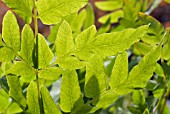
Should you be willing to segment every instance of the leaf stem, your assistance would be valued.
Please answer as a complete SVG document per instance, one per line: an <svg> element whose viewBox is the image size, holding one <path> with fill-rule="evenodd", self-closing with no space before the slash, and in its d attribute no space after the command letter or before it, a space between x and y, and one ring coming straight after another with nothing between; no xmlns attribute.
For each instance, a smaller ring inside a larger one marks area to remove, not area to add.
<svg viewBox="0 0 170 114"><path fill-rule="evenodd" d="M33 8L34 14L33 16L34 20L34 29L36 42L35 43L35 61L36 75L36 82L38 93L38 98L40 109L40 114L43 114L44 113L43 108L41 97L40 90L39 80L38 75L38 21L37 14L38 16L37 11L37 9L36 4L37 0L34 0L34 10Z"/></svg>
<svg viewBox="0 0 170 114"><path fill-rule="evenodd" d="M168 98L168 97L170 94L170 90L168 89L167 93L166 91L165 99L163 103L162 107L160 111L160 114L163 114L164 109L166 105Z"/></svg>

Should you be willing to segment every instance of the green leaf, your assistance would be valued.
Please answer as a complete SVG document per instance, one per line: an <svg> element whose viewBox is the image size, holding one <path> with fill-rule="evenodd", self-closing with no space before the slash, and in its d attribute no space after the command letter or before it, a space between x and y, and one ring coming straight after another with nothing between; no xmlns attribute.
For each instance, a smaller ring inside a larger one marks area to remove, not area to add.
<svg viewBox="0 0 170 114"><path fill-rule="evenodd" d="M106 91L106 77L105 77L106 75L104 69L104 63L102 58L98 56L94 56L96 55L90 57L88 62L87 63L86 69L85 82L85 88L84 86L85 92L85 96L90 98L94 98L98 96L103 92Z"/></svg>
<svg viewBox="0 0 170 114"><path fill-rule="evenodd" d="M118 53L120 53L126 50L135 42L139 41L147 31L148 27L147 24L146 26L142 26L136 29L126 29L120 32L117 32L107 33L97 36L95 41L93 42L93 46L95 46L94 48L96 52L97 53L99 54L104 58L108 56L114 55Z"/></svg>
<svg viewBox="0 0 170 114"><path fill-rule="evenodd" d="M3 113L1 114L5 113L5 109L7 108L10 103L9 102L9 97L7 93L2 89L0 89L0 105L1 103L0 108L0 113Z"/></svg>
<svg viewBox="0 0 170 114"><path fill-rule="evenodd" d="M170 49L170 28L166 28L166 30L167 34L166 34L165 38L167 38L167 40L164 45L163 47L162 58L166 60L170 59L170 53L168 53Z"/></svg>
<svg viewBox="0 0 170 114"><path fill-rule="evenodd" d="M163 69L161 65L157 63L156 66L155 73L160 76L164 77L164 73Z"/></svg>
<svg viewBox="0 0 170 114"><path fill-rule="evenodd" d="M93 103L94 105L95 103L95 106L90 112L94 113L95 111L101 108L106 107L107 107L115 102L119 96L118 94L114 93L115 92L108 90L110 91L107 91L103 93L99 96L96 98L95 99Z"/></svg>
<svg viewBox="0 0 170 114"><path fill-rule="evenodd" d="M21 16L24 21L28 24L30 24L32 20L32 16L33 2L35 1L31 0L4 0L2 1L6 3L5 4L13 10L20 16Z"/></svg>
<svg viewBox="0 0 170 114"><path fill-rule="evenodd" d="M72 13L74 14L71 14L67 16L62 18L60 22L58 22L55 26L51 26L50 36L49 34L48 39L48 41L52 42L50 43L55 43L55 42L57 35L59 27L60 27L64 20L68 22L69 23L77 22L82 23L79 21L75 21L76 16L77 18L77 13Z"/></svg>
<svg viewBox="0 0 170 114"><path fill-rule="evenodd" d="M77 57L78 57L82 60L87 60L88 58L91 54L91 52L89 52L90 46L91 48L92 43L95 38L96 32L97 34L96 28L93 24L92 26L82 32L77 36L75 41L76 47L76 53L75 53Z"/></svg>
<svg viewBox="0 0 170 114"><path fill-rule="evenodd" d="M134 42L134 50L133 50L135 54L141 55L140 54L144 55L148 53L152 48L154 46L149 45L145 43L140 42L136 42L135 44Z"/></svg>
<svg viewBox="0 0 170 114"><path fill-rule="evenodd" d="M4 46L3 45L2 37L0 33L0 47Z"/></svg>
<svg viewBox="0 0 170 114"><path fill-rule="evenodd" d="M73 50L74 50L74 44L73 40L71 27L69 25L66 21L64 21L59 28L56 41L55 43L56 47L56 54L58 58L59 58L63 57L67 55Z"/></svg>
<svg viewBox="0 0 170 114"><path fill-rule="evenodd" d="M51 26L50 28L51 32L50 30L50 35L48 37L48 41L52 43L56 43L55 42L57 36L58 30L62 22L61 20L60 22L58 22L55 26Z"/></svg>
<svg viewBox="0 0 170 114"><path fill-rule="evenodd" d="M133 93L132 97L134 104L140 107L141 106L145 104L145 97L143 92L141 91L143 90L134 90Z"/></svg>
<svg viewBox="0 0 170 114"><path fill-rule="evenodd" d="M12 103L8 108L7 113L10 114L22 113L23 111L16 103L12 102Z"/></svg>
<svg viewBox="0 0 170 114"><path fill-rule="evenodd" d="M44 86L41 87L41 92L43 103L44 113L47 114L62 114L58 108L55 103L52 99L52 98L49 93L46 87Z"/></svg>
<svg viewBox="0 0 170 114"><path fill-rule="evenodd" d="M117 10L119 11L115 11L104 16L100 18L99 19L98 21L103 24L104 23L106 23L109 18L111 18L110 22L113 23L114 23L118 22L119 18L123 17L124 15L123 11L121 10Z"/></svg>
<svg viewBox="0 0 170 114"><path fill-rule="evenodd" d="M28 65L32 66L33 64L32 59L32 55L34 47L34 34L30 26L29 25L25 25L22 32L22 41L20 54L21 56L25 61Z"/></svg>
<svg viewBox="0 0 170 114"><path fill-rule="evenodd" d="M106 21L107 22L103 24L98 30L97 35L101 35L100 34L109 32L111 27L110 22L111 18L110 18Z"/></svg>
<svg viewBox="0 0 170 114"><path fill-rule="evenodd" d="M87 5L86 14L86 18L84 23L83 30L87 29L88 28L94 24L95 22L95 18L93 8L90 4Z"/></svg>
<svg viewBox="0 0 170 114"><path fill-rule="evenodd" d="M82 32L81 34L77 36L75 43L76 43L76 50L75 55L82 60L86 60L92 53L97 54L103 57L104 58L110 56L118 54L116 53L121 53L129 48L135 42L139 41L142 36L147 32L148 26L146 25L147 26L142 26L136 29L126 29L122 31L118 32L106 33L100 35L96 37L93 36L95 36L94 27L91 27Z"/></svg>
<svg viewBox="0 0 170 114"><path fill-rule="evenodd" d="M28 112L32 114L40 114L40 110L38 98L38 92L36 83L32 81L29 85L27 91L27 100L28 108Z"/></svg>
<svg viewBox="0 0 170 114"><path fill-rule="evenodd" d="M83 61L81 61L77 58L72 56L68 56L57 60L57 62L61 68L70 69L81 69L85 67L86 63Z"/></svg>
<svg viewBox="0 0 170 114"><path fill-rule="evenodd" d="M14 59L16 55L16 54L13 50L7 47L4 47L0 48L0 60L1 62L5 62L9 61L14 60Z"/></svg>
<svg viewBox="0 0 170 114"><path fill-rule="evenodd" d="M20 87L19 77L10 75L9 75L7 76L6 76L8 84L9 88L10 86L9 94L16 102L17 104L18 102L19 106L25 109L26 107L26 100L24 96L23 95L21 85Z"/></svg>
<svg viewBox="0 0 170 114"><path fill-rule="evenodd" d="M35 75L35 72L33 68L29 66L24 62L19 61L15 63L13 67L6 71L6 74L14 74L18 76L27 75Z"/></svg>
<svg viewBox="0 0 170 114"><path fill-rule="evenodd" d="M47 44L47 43L44 37L40 34L38 34L38 65L39 63L38 67L40 68L44 68L48 67L48 66L54 57L54 56L51 50Z"/></svg>
<svg viewBox="0 0 170 114"><path fill-rule="evenodd" d="M149 44L155 44L159 43L160 39L161 41L163 30L164 32L164 28L162 24L158 21L152 17L147 15L143 13L139 13L139 17L143 24L150 24L148 31L148 35L147 33L142 39L142 41L143 41Z"/></svg>
<svg viewBox="0 0 170 114"><path fill-rule="evenodd" d="M83 101L82 96L79 85L77 73L73 70L65 70L62 77L61 89L59 90L61 90L60 95L60 100L61 106L60 104L62 111L67 112L71 112L73 109L78 107L82 105L83 103L84 105Z"/></svg>
<svg viewBox="0 0 170 114"><path fill-rule="evenodd" d="M87 0L40 0L37 2L38 14L39 12L39 17L44 24L55 24L60 21L62 17L66 16L72 13L78 12L80 9L81 8L87 4Z"/></svg>
<svg viewBox="0 0 170 114"><path fill-rule="evenodd" d="M109 84L111 88L115 88L122 84L127 78L128 76L128 54L125 52L122 53L117 55L114 66L113 65L112 73L110 77L110 79Z"/></svg>
<svg viewBox="0 0 170 114"><path fill-rule="evenodd" d="M110 11L115 10L121 8L123 4L122 0L115 0L113 1L103 1L95 2L95 6L99 9L105 11Z"/></svg>
<svg viewBox="0 0 170 114"><path fill-rule="evenodd" d="M155 70L157 61L159 60L161 52L161 45L159 45L159 46L152 49L149 53L145 55L139 63L133 68L129 74L129 75L126 81L125 80L124 86L127 86L129 88L141 88L145 87L148 81L151 77L153 73Z"/></svg>
<svg viewBox="0 0 170 114"><path fill-rule="evenodd" d="M52 68L43 69L39 71L39 75L37 75L41 78L48 80L55 80L59 79L59 78L63 71L61 68L57 67L50 67Z"/></svg>
<svg viewBox="0 0 170 114"><path fill-rule="evenodd" d="M83 26L85 20L87 16L86 17L86 13L87 13L85 9L81 10L81 11L75 19L73 22L72 20L71 27L73 31L73 32L77 32L77 33L81 32L81 30ZM77 23L78 22L80 23Z"/></svg>
<svg viewBox="0 0 170 114"><path fill-rule="evenodd" d="M20 32L18 24L16 19L14 15L11 11L8 11L5 15L3 20L2 35L3 39L7 46L14 50L16 52L18 52L20 49Z"/></svg>
<svg viewBox="0 0 170 114"><path fill-rule="evenodd" d="M139 16L141 20L144 24L149 24L150 22L150 24L149 28L148 33L152 33L156 35L158 35L162 34L162 33L164 30L164 28L162 24L158 21L152 17L143 13L139 13Z"/></svg>

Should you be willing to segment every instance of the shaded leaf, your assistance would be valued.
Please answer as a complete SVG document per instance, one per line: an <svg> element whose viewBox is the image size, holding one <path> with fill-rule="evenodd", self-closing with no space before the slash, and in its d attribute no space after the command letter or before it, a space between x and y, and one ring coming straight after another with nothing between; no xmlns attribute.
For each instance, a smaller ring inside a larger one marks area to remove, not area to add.
<svg viewBox="0 0 170 114"><path fill-rule="evenodd" d="M19 77L10 75L7 75L6 78L7 78L8 86L10 87L9 94L15 101L15 102L19 104L19 106L25 109L26 107L26 100L24 96L23 95L21 85L20 87Z"/></svg>
<svg viewBox="0 0 170 114"><path fill-rule="evenodd" d="M98 56L92 56L89 58L89 62L88 60L86 68L85 83L85 88L84 86L85 92L85 96L90 98L94 98L98 96L103 92L106 91L106 77L105 77L106 75L104 69L104 63L102 58Z"/></svg>

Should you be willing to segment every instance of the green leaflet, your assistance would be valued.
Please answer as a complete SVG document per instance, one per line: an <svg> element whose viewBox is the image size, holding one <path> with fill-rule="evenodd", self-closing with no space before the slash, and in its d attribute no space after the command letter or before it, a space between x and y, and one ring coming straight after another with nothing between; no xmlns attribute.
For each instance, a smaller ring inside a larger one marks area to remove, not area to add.
<svg viewBox="0 0 170 114"><path fill-rule="evenodd" d="M144 26L142 26L136 29L126 29L120 32L117 32L107 33L97 36L94 42L93 43L95 51L95 52L99 54L104 58L108 56L114 55L118 53L120 53L126 50L135 42L139 41L142 36L143 38L143 35L147 32L148 26L146 25Z"/></svg>
<svg viewBox="0 0 170 114"><path fill-rule="evenodd" d="M8 11L5 15L3 21L2 35L3 39L7 46L14 50L16 52L18 52L20 49L20 32L18 24L16 19L14 15L11 11Z"/></svg>
<svg viewBox="0 0 170 114"><path fill-rule="evenodd" d="M83 30L87 29L88 28L94 24L95 22L95 18L93 8L89 3L87 6L86 14L86 18L84 23Z"/></svg>
<svg viewBox="0 0 170 114"><path fill-rule="evenodd" d="M49 68L43 69L39 71L39 75L37 75L41 78L43 78L47 80L55 80L59 79L59 78L63 71L61 68L57 67L53 67Z"/></svg>
<svg viewBox="0 0 170 114"><path fill-rule="evenodd" d="M82 60L87 60L88 58L91 54L91 52L89 52L90 48L93 43L93 41L95 38L95 34L97 33L96 28L94 25L90 27L82 32L76 37L75 42L76 46L76 50L75 55Z"/></svg>
<svg viewBox="0 0 170 114"><path fill-rule="evenodd" d="M119 95L109 90L107 91L106 91L96 98L95 99L93 103L94 105L95 103L95 107L91 109L90 113L91 112L94 113L95 111L101 108L106 107L107 107L115 102L119 96Z"/></svg>
<svg viewBox="0 0 170 114"><path fill-rule="evenodd" d="M149 45L145 43L140 42L136 42L135 44L134 42L134 50L133 50L135 54L141 55L145 55L146 54L151 50L153 46L151 45Z"/></svg>
<svg viewBox="0 0 170 114"><path fill-rule="evenodd" d="M135 105L140 106L144 105L145 103L145 97L143 92L141 91L143 90L134 90L133 93L132 98Z"/></svg>
<svg viewBox="0 0 170 114"><path fill-rule="evenodd" d="M10 106L9 108L8 106L8 110L7 113L9 114L13 114L22 113L23 111L14 101Z"/></svg>
<svg viewBox="0 0 170 114"><path fill-rule="evenodd" d="M5 110L3 109L6 109L10 103L9 102L9 95L2 89L0 89L0 105L1 103L0 108L0 113L3 113L1 114L5 113Z"/></svg>
<svg viewBox="0 0 170 114"><path fill-rule="evenodd" d="M11 49L7 47L4 47L0 48L0 60L1 62L5 62L9 61L14 60L15 56L16 56L15 52Z"/></svg>
<svg viewBox="0 0 170 114"><path fill-rule="evenodd" d="M57 62L61 68L70 69L81 69L85 67L86 63L84 61L80 61L78 58L71 56L67 56L63 58L57 60Z"/></svg>
<svg viewBox="0 0 170 114"><path fill-rule="evenodd" d="M125 52L122 53L117 55L114 66L113 65L112 73L110 77L110 79L109 84L111 88L115 88L122 84L127 78L128 74L128 54Z"/></svg>
<svg viewBox="0 0 170 114"><path fill-rule="evenodd" d="M7 75L6 77L8 82L9 88L10 86L9 94L16 102L17 104L18 102L19 106L25 109L26 107L26 100L24 96L23 95L21 85L20 87L19 77L10 75Z"/></svg>
<svg viewBox="0 0 170 114"><path fill-rule="evenodd" d="M79 35L77 37L75 42L76 44L76 50L75 55L81 59L86 59L93 53L97 54L103 57L103 58L114 55L118 53L120 53L126 50L135 42L139 41L142 36L147 32L148 26L147 25L143 26L142 26L136 29L126 29L122 31L118 32L106 33L100 35L94 38L95 32L94 34L94 30L89 30L93 28L94 27L91 27L86 30ZM92 36L89 36L90 35Z"/></svg>
<svg viewBox="0 0 170 114"><path fill-rule="evenodd" d="M86 13L87 13L85 9L81 10L81 11L77 16L73 22L72 20L71 27L73 31L74 32L78 33L82 31L81 30L83 26L84 22L86 18ZM77 23L78 22L80 23Z"/></svg>
<svg viewBox="0 0 170 114"><path fill-rule="evenodd" d="M104 63L102 58L98 56L94 56L96 55L90 57L88 62L87 63L86 69L85 82L85 96L90 98L94 98L98 96L105 91L106 91L106 79L105 75L106 75L104 71Z"/></svg>
<svg viewBox="0 0 170 114"><path fill-rule="evenodd" d="M44 113L47 114L62 114L58 108L55 103L52 99L46 87L44 86L42 86L40 91L41 91L42 98L43 102Z"/></svg>
<svg viewBox="0 0 170 114"><path fill-rule="evenodd" d="M62 17L66 16L72 13L78 12L78 10L87 4L87 0L40 0L37 2L38 14L39 12L39 17L44 24L55 24L60 21Z"/></svg>
<svg viewBox="0 0 170 114"><path fill-rule="evenodd" d="M28 112L32 114L40 114L40 110L38 98L38 94L37 87L36 83L32 81L29 85L27 91L27 100L28 108Z"/></svg>
<svg viewBox="0 0 170 114"><path fill-rule="evenodd" d="M66 112L70 112L76 108L79 107L84 104L83 101L82 95L80 89L79 85L78 78L77 74L75 70L65 70L62 77L61 89L59 90L61 90L60 95L60 103L62 104L60 104L62 111Z"/></svg>
<svg viewBox="0 0 170 114"><path fill-rule="evenodd" d="M149 53L145 55L141 61L131 70L127 79L124 83L123 85L128 88L132 89L137 88L142 88L146 86L147 82L151 77L153 73L155 70L157 61L159 60L160 56L161 49L161 45L159 45L159 46L152 49Z"/></svg>
<svg viewBox="0 0 170 114"><path fill-rule="evenodd" d="M98 19L100 20L97 20L101 23L106 23L109 18L111 18L110 22L113 23L114 23L118 22L119 18L123 17L124 15L124 14L122 10L118 10L118 11L113 12L106 15Z"/></svg>
<svg viewBox="0 0 170 114"><path fill-rule="evenodd" d="M66 21L64 21L59 28L56 41L55 43L56 45L56 54L58 58L59 58L63 57L67 55L73 50L74 50L74 44L73 40L71 27L69 25Z"/></svg>
<svg viewBox="0 0 170 114"><path fill-rule="evenodd" d="M166 28L166 30L167 34L166 34L165 38L167 38L167 40L163 47L162 58L166 60L170 59L170 55L169 51L170 47L170 28Z"/></svg>
<svg viewBox="0 0 170 114"><path fill-rule="evenodd" d="M110 11L115 10L121 8L123 4L122 0L115 0L113 1L103 1L95 2L95 6L101 10L106 11Z"/></svg>
<svg viewBox="0 0 170 114"><path fill-rule="evenodd" d="M73 39L71 27L69 25L66 21L64 21L59 28L56 41L55 43L56 47L56 52L57 58L58 56L57 63L58 63L60 67L68 69L80 69L84 67L85 65L86 64L82 61L81 61L77 58L73 56L71 56L73 52L75 49L75 47Z"/></svg>
<svg viewBox="0 0 170 114"><path fill-rule="evenodd" d="M74 13L72 14L71 14L67 16L62 18L55 26L51 26L50 36L49 34L48 39L48 41L52 42L50 43L55 43L56 38L58 31L59 27L60 27L64 20L68 22L69 23L75 22L75 18L76 18L77 14L78 13ZM80 21L76 21L77 22L78 22ZM76 24L77 24L78 23L76 23Z"/></svg>
<svg viewBox="0 0 170 114"><path fill-rule="evenodd" d="M163 30L164 32L164 28L162 24L158 21L152 17L147 15L143 13L139 13L139 17L143 24L150 24L148 31L148 35L147 33L142 39L142 41L146 42L148 44L155 44L159 43L160 39L161 41Z"/></svg>
<svg viewBox="0 0 170 114"><path fill-rule="evenodd" d="M28 24L30 24L32 20L32 14L33 4L33 0L3 0L7 6L11 8L13 10L20 16L21 16L24 21Z"/></svg>
<svg viewBox="0 0 170 114"><path fill-rule="evenodd" d="M48 66L54 57L54 56L51 50L47 44L45 38L40 34L38 34L38 67L40 68L44 68L48 67Z"/></svg>
<svg viewBox="0 0 170 114"><path fill-rule="evenodd" d="M4 46L3 45L2 37L0 33L0 47Z"/></svg>
<svg viewBox="0 0 170 114"><path fill-rule="evenodd" d="M34 34L30 26L29 25L25 25L22 32L22 41L20 54L21 56L25 61L28 65L32 66L33 65L32 62L33 64L32 59L32 55L34 47Z"/></svg>
<svg viewBox="0 0 170 114"><path fill-rule="evenodd" d="M34 69L26 64L27 63L19 61L15 63L13 67L6 71L6 74L14 74L18 76L27 75L35 75Z"/></svg>
<svg viewBox="0 0 170 114"><path fill-rule="evenodd" d="M139 17L144 24L149 24L150 22L149 30L148 28L148 33L151 33L155 35L159 35L162 34L163 30L164 32L164 28L162 24L158 21L152 17L147 15L143 13L139 13Z"/></svg>
<svg viewBox="0 0 170 114"><path fill-rule="evenodd" d="M59 28L61 24L61 21L59 22L54 26L51 26L50 29L50 35L48 37L48 41L52 43L55 43L56 38L58 31Z"/></svg>

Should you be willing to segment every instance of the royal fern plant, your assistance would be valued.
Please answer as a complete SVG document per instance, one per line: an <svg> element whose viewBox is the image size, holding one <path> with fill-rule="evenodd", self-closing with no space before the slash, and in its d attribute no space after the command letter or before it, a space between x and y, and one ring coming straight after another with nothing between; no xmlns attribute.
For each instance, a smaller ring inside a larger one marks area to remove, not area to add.
<svg viewBox="0 0 170 114"><path fill-rule="evenodd" d="M3 18L2 35L0 41L0 60L1 64L0 75L0 113L9 114L17 113L42 114L64 114L68 113L73 114L83 114L94 113L99 110L108 108L115 103L117 99L132 92L134 102L138 107L143 106L141 113L148 114L150 109L145 105L144 93L142 91L146 86L155 71L157 67L157 61L161 60L163 47L169 41L165 35L167 33L163 28L160 34L165 33L164 35L160 35L159 39L143 56L139 63L135 65L132 69L129 69L129 52L136 43L140 43L143 39L154 38L149 33L152 29L154 23L148 21L135 28L129 28L114 32L98 34L95 25L93 25L93 20L91 23L85 22L84 15L85 13L87 18L94 19L93 11L90 5L86 6L88 10L84 9L79 13L77 12L87 4L89 0L10 0L2 0L11 10L8 11ZM38 32L38 20L41 20L43 24L52 26L51 33L48 39ZM55 100L50 93L52 85L57 81L61 81L61 86L57 86L56 93L59 91L59 99ZM114 58L114 64L110 72L110 74L106 73L105 64L105 60L108 58ZM21 29L18 24L15 15L15 13L21 17L25 22L25 26ZM33 20L34 26L34 30L29 26ZM145 15L140 13L141 17L145 17ZM129 109L133 110L133 106Z"/></svg>

